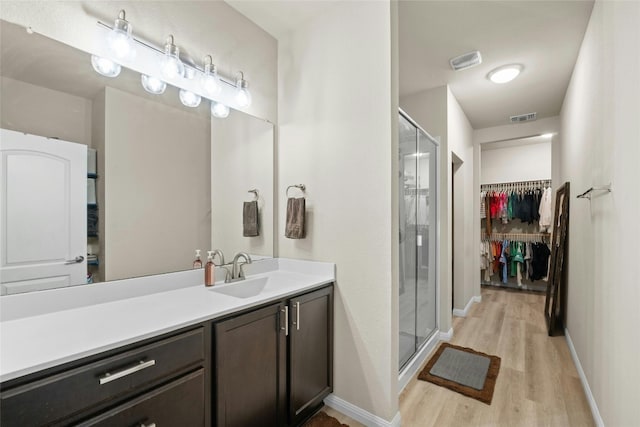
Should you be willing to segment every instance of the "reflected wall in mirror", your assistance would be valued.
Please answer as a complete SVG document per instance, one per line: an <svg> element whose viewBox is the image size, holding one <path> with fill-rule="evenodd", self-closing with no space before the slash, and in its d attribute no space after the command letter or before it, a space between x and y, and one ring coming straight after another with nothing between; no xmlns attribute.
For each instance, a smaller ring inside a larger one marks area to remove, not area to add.
<svg viewBox="0 0 640 427"><path fill-rule="evenodd" d="M98 218L98 232L86 238L87 256L84 262L93 282L114 280L191 269L196 249L200 249L206 262L206 250L217 248L225 251L229 258L239 250L262 256L273 256L273 124L234 110L227 119L211 118L209 101L195 108L184 107L180 102L177 89L169 86L163 95L150 95L141 86L140 75L124 68L119 76L113 79L101 76L92 70L89 54L37 34L28 34L24 28L0 20L1 49L0 66L1 83L0 128L87 145L97 153L97 176L95 183ZM253 198L246 190L258 188L260 197L260 237L242 237L242 201ZM2 294L62 286L45 280L37 286L7 286L3 279ZM42 205L41 220L47 221L47 207ZM2 269L8 267L4 255ZM7 237L2 235L4 249Z"/></svg>

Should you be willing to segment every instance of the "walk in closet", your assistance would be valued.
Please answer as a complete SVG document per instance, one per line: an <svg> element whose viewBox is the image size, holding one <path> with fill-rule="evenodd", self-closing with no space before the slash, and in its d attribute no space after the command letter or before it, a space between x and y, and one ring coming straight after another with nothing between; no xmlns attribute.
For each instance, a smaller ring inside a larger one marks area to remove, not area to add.
<svg viewBox="0 0 640 427"><path fill-rule="evenodd" d="M405 366L437 329L436 300L437 210L437 187L436 183L437 165L437 142L412 121L409 117L401 112L399 119L399 210L400 219L399 230L399 368Z"/></svg>
<svg viewBox="0 0 640 427"><path fill-rule="evenodd" d="M551 252L549 247L550 229L552 222L552 192L550 180L538 180L487 184L481 186L481 232L480 255L482 275L481 284L529 290L546 291L549 260Z"/></svg>

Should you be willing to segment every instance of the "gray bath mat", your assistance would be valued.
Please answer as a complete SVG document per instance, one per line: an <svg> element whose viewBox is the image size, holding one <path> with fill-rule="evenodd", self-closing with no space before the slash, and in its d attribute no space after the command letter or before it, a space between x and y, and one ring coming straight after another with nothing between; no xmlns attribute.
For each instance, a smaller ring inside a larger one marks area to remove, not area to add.
<svg viewBox="0 0 640 427"><path fill-rule="evenodd" d="M442 343L418 376L418 379L426 381L445 387L469 397L474 398L488 404L491 403L501 361L499 357L475 351L475 350L446 343Z"/></svg>
<svg viewBox="0 0 640 427"><path fill-rule="evenodd" d="M482 390L490 364L490 358L449 347L444 350L430 371L430 374L479 390Z"/></svg>

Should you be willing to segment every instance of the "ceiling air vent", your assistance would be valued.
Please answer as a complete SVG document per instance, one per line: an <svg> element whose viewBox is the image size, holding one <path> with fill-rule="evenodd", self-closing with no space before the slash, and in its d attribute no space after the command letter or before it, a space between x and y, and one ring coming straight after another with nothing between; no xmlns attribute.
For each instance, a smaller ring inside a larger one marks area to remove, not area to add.
<svg viewBox="0 0 640 427"><path fill-rule="evenodd" d="M536 120L537 115L536 111L532 113L522 114L523 115L510 116L510 122L513 123L519 123L523 122Z"/></svg>
<svg viewBox="0 0 640 427"><path fill-rule="evenodd" d="M482 60L481 55L479 51L475 51L466 53L457 57L450 59L450 64L453 69L457 71L465 69L481 64Z"/></svg>

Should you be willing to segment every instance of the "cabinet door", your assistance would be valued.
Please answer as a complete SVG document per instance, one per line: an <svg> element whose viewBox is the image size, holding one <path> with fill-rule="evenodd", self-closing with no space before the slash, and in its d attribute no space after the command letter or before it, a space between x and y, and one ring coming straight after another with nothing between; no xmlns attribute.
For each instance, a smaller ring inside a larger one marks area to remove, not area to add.
<svg viewBox="0 0 640 427"><path fill-rule="evenodd" d="M193 427L204 426L204 391L205 385L204 370L199 370L132 400L122 405L104 413L97 417L80 424L79 427L141 426L186 426Z"/></svg>
<svg viewBox="0 0 640 427"><path fill-rule="evenodd" d="M219 322L215 325L216 418L218 427L277 426L284 424L286 415L286 339L285 330L286 326L285 305L275 304L225 321Z"/></svg>
<svg viewBox="0 0 640 427"><path fill-rule="evenodd" d="M332 346L333 338L333 288L331 286L295 298L290 301L291 324L290 331L290 374L289 378L290 396L290 406L289 421L291 425L297 425L307 417L321 404L323 399L332 391L332 360L333 350Z"/></svg>

